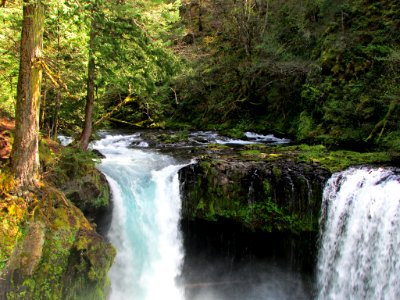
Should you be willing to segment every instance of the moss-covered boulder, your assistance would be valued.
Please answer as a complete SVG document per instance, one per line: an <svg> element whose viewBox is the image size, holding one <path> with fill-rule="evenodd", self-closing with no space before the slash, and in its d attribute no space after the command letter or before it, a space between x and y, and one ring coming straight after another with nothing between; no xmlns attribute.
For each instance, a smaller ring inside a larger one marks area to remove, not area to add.
<svg viewBox="0 0 400 300"><path fill-rule="evenodd" d="M109 224L103 220L109 220L107 216L111 214L110 190L106 179L104 175L96 169L96 164L99 160L99 155L95 152L87 151L83 151L76 147L63 147L58 150L57 157L54 162L48 159L42 162L42 165L46 166L48 170L46 174L46 180L62 191L68 199L72 201L84 214L90 221L100 226L100 232L106 231Z"/></svg>
<svg viewBox="0 0 400 300"><path fill-rule="evenodd" d="M45 185L37 192L24 197L25 202L30 203L25 220L17 226L22 229L22 235L16 242L13 250L1 272L0 291L0 299L106 299L107 292L109 284L107 274L115 255L115 249L98 234L79 209L75 206L58 190Z"/></svg>

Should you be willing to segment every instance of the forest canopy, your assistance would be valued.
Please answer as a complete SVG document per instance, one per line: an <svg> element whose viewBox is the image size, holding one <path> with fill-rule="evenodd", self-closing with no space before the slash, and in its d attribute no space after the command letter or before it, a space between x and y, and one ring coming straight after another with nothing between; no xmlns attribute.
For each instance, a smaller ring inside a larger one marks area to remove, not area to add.
<svg viewBox="0 0 400 300"><path fill-rule="evenodd" d="M377 146L396 151L400 149L399 107L400 97L400 5L397 1L337 0L257 0L107 1L96 0L76 1L57 0L45 2L45 18L43 38L43 76L41 92L40 127L43 135L56 136L59 132L78 137L83 127L88 89L88 66L91 59L95 60L93 83L94 106L92 123L95 129L107 127L164 127L226 130L239 133L247 130L284 135L299 141L362 149ZM0 11L0 109L11 116L15 113L16 86L18 81L22 16L22 1L4 1Z"/></svg>

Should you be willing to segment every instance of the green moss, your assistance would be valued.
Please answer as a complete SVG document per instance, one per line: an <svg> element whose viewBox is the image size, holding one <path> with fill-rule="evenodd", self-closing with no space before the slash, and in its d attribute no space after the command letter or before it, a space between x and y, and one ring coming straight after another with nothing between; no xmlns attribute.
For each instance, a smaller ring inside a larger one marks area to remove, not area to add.
<svg viewBox="0 0 400 300"><path fill-rule="evenodd" d="M83 151L76 147L63 147L58 155L57 164L52 167L51 171L51 178L49 175L49 179L55 184L58 185L62 185L67 182L73 178L80 178L92 173L96 172L95 166L99 161L99 157L94 153L90 151Z"/></svg>
<svg viewBox="0 0 400 300"><path fill-rule="evenodd" d="M225 129L221 131L221 134L229 137L237 139L241 139L245 138L245 135L243 131L239 129L235 128L231 128L229 129Z"/></svg>
<svg viewBox="0 0 400 300"><path fill-rule="evenodd" d="M264 180L263 183L263 189L264 193L267 197L271 196L272 190L271 185L268 180Z"/></svg>
<svg viewBox="0 0 400 300"><path fill-rule="evenodd" d="M275 179L278 180L282 177L282 172L281 168L278 167L274 165L272 168L272 173Z"/></svg>
<svg viewBox="0 0 400 300"><path fill-rule="evenodd" d="M240 154L243 156L260 156L261 152L260 150L256 149L249 149L251 150L246 150L240 151Z"/></svg>
<svg viewBox="0 0 400 300"><path fill-rule="evenodd" d="M196 212L198 210L203 211L205 209L205 205L203 201L204 200L200 200L200 201L197 206L196 208Z"/></svg>
<svg viewBox="0 0 400 300"><path fill-rule="evenodd" d="M24 199L12 196L6 199L2 197L0 204L0 221L8 224L1 224L0 234L6 233L7 239L1 238L0 250L1 266L9 276L10 284L6 299L91 299L95 300L106 299L105 293L109 285L107 274L116 252L113 247L97 234L81 211L77 208L57 189L52 185L56 183L60 184L73 180L73 176L82 176L98 185L103 190L95 200L95 205L101 206L108 201L108 189L95 167L92 154L84 154L75 149L69 149L62 153L56 151L47 153L51 156L61 155L53 161L46 157L48 174L57 174L48 182L44 182L38 195L31 193L24 195ZM0 192L6 191L6 186L0 181ZM60 159L60 165L52 164ZM24 235L22 230L23 226L27 227ZM80 163L88 163L81 167ZM3 231L7 227L9 231ZM10 231L15 232L13 236Z"/></svg>
<svg viewBox="0 0 400 300"><path fill-rule="evenodd" d="M43 245L39 244L35 235L29 240L25 240L9 268L11 273L18 272L24 275L22 282L12 282L12 286L8 295L8 299L88 299L106 299L105 291L109 283L107 274L116 252L111 245L104 241L102 237L97 234L79 210L66 201L62 206L59 202L58 207L52 207L51 203L55 202L53 198L40 203L40 211L35 218L39 224L46 224ZM36 265L32 265L33 256L41 261ZM25 259L25 253L30 253Z"/></svg>
<svg viewBox="0 0 400 300"><path fill-rule="evenodd" d="M222 144L214 144L212 143L207 145L207 149L214 151L225 150L230 148L229 146Z"/></svg>
<svg viewBox="0 0 400 300"><path fill-rule="evenodd" d="M295 214L289 212L271 200L271 198L268 198L264 201L259 203L251 204L241 211L241 218L248 227L253 228L260 228L264 231L270 232L273 231L289 231L295 233L317 230L315 229L311 221L304 218L301 218Z"/></svg>
<svg viewBox="0 0 400 300"><path fill-rule="evenodd" d="M323 145L310 146L308 145L299 145L297 146L290 146L281 148L283 152L292 152L299 162L310 163L315 163L320 165L331 172L334 172L346 169L350 166L355 165L391 162L391 156L386 152L366 152L362 153L353 151L342 150L330 151Z"/></svg>
<svg viewBox="0 0 400 300"><path fill-rule="evenodd" d="M57 153L59 147L57 143L49 139L47 139L41 138L39 144L39 153L40 161L41 165L45 167L50 166L55 164L57 159L57 156L56 151Z"/></svg>
<svg viewBox="0 0 400 300"><path fill-rule="evenodd" d="M48 168L46 180L55 186L61 187L62 190L68 198L91 218L95 217L97 211L104 208L108 208L110 196L109 188L106 180L102 174L96 169L96 165L99 161L99 157L95 153L88 151L83 151L74 147L61 147L57 156L58 163Z"/></svg>
<svg viewBox="0 0 400 300"><path fill-rule="evenodd" d="M189 135L189 131L187 130L181 130L173 134L161 134L159 137L160 141L167 144L169 143L173 143L184 142L188 140Z"/></svg>
<svg viewBox="0 0 400 300"><path fill-rule="evenodd" d="M246 150L258 150L266 152L266 151L271 149L271 147L267 146L264 144L247 144L249 145L245 145L242 147Z"/></svg>
<svg viewBox="0 0 400 300"><path fill-rule="evenodd" d="M24 238L25 232L26 234L25 227L26 221L28 217L28 203L24 198L11 194L14 188L14 181L7 168L3 168L0 172L0 248L0 277L2 277L1 272L5 267L19 241ZM31 192L26 196L33 202L37 200Z"/></svg>

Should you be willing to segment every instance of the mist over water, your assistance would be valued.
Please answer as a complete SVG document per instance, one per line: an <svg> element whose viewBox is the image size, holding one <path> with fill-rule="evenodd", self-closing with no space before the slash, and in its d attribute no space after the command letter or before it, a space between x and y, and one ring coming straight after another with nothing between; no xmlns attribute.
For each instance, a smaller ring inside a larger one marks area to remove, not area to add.
<svg viewBox="0 0 400 300"><path fill-rule="evenodd" d="M307 240L307 245L314 244L316 235L300 236L281 233L271 233L253 232L239 224L229 220L214 222L182 220L181 228L184 239L185 256L182 273L186 299L203 300L236 300L243 299L250 300L267 299L272 300L289 299L304 300L312 299L314 282L311 269L307 270L303 264L305 260L302 256L296 262L296 253L303 252L313 261L312 252L305 249L301 250L298 242ZM314 266L309 266L312 270Z"/></svg>
<svg viewBox="0 0 400 300"><path fill-rule="evenodd" d="M281 265L271 261L260 261L248 262L234 268L230 268L225 265L216 263L201 270L203 273L200 280L193 284L186 284L186 299L201 300L256 300L263 299L276 300L283 299L281 300L297 299L301 300L312 299L311 287L306 284L304 280L304 274L295 271L286 265Z"/></svg>
<svg viewBox="0 0 400 300"><path fill-rule="evenodd" d="M325 189L322 210L322 234L318 265L318 299L400 299L400 176L391 169L384 169L352 168L346 171L332 175Z"/></svg>

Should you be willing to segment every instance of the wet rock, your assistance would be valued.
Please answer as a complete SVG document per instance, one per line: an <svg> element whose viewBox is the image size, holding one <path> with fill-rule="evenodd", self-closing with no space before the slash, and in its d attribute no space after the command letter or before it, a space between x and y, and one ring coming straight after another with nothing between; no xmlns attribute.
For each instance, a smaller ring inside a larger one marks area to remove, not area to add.
<svg viewBox="0 0 400 300"><path fill-rule="evenodd" d="M179 173L183 200L182 205L182 216L194 219L217 220L222 217L237 221L252 229L259 229L270 232L275 231L289 231L293 232L312 231L317 231L323 187L330 174L329 172L316 166L306 164L296 163L289 160L261 161L245 161L233 158L227 159L214 159L206 158L184 168Z"/></svg>

